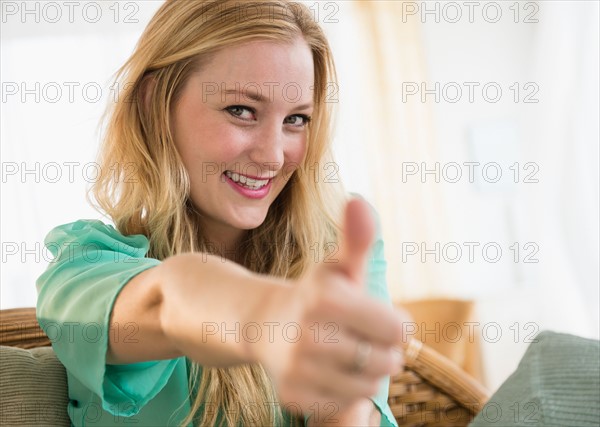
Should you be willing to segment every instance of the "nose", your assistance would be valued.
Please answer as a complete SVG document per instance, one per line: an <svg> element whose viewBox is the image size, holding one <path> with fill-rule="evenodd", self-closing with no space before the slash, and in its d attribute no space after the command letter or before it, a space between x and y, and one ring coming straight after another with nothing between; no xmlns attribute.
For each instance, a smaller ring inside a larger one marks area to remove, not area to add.
<svg viewBox="0 0 600 427"><path fill-rule="evenodd" d="M249 158L252 163L258 164L266 170L278 170L283 166L284 158L284 140L285 136L282 128L281 123L275 124L267 124L266 122L254 136L249 149Z"/></svg>

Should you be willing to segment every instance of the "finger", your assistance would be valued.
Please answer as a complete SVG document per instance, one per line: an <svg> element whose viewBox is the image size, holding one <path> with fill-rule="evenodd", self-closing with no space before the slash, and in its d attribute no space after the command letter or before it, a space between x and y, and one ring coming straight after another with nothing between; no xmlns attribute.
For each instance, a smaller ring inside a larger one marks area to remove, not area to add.
<svg viewBox="0 0 600 427"><path fill-rule="evenodd" d="M369 251L375 236L375 225L367 203L360 199L352 199L347 204L345 209L341 236L339 242L339 249L338 263L334 265L343 272L353 281L358 284L363 283L365 278L366 265L368 260Z"/></svg>
<svg viewBox="0 0 600 427"><path fill-rule="evenodd" d="M279 400L278 404L282 405L282 409L296 416L308 415L316 408L322 407L333 400L332 397L324 395L321 391L307 385L294 384L289 386L294 390L278 390Z"/></svg>
<svg viewBox="0 0 600 427"><path fill-rule="evenodd" d="M379 344L385 346L397 345L402 342L404 317L388 305L378 300L368 296L358 294L348 286L336 286L337 297L334 301L330 301L326 312L319 313L315 316L315 320L322 323L321 328L327 327L328 337L336 337L337 331L342 331L348 329L372 343Z"/></svg>
<svg viewBox="0 0 600 427"><path fill-rule="evenodd" d="M354 316L346 320L346 325L358 335L362 336L368 341L388 346L393 345L397 345L403 341L403 328L402 319L398 313L383 304L376 304L372 302L363 301L362 305L359 306L353 310ZM384 307L376 307L382 305Z"/></svg>
<svg viewBox="0 0 600 427"><path fill-rule="evenodd" d="M356 373L337 367L319 364L315 367L319 370L318 382L315 384L324 394L334 396L343 401L353 400L362 397L367 397L375 395L378 390L380 377L376 377L360 373Z"/></svg>
<svg viewBox="0 0 600 427"><path fill-rule="evenodd" d="M328 342L323 342L319 347L319 351L315 356L321 363L336 367L338 369L347 372L352 372L355 368L357 353L360 342L365 341L363 338L352 335L345 332L340 332L336 343ZM391 375L399 371L403 364L402 353L392 346L372 345L365 361L365 367L360 373L372 378L379 378L386 375Z"/></svg>
<svg viewBox="0 0 600 427"><path fill-rule="evenodd" d="M285 387L278 388L278 392L280 399L289 411L297 413L300 408L306 416L312 411L319 413L323 411L333 412L345 403L345 399L341 399L339 393L332 393L326 390L327 379L331 370L330 368L323 369L323 365L316 364L314 359L310 360L305 360L297 364L295 375L286 381Z"/></svg>

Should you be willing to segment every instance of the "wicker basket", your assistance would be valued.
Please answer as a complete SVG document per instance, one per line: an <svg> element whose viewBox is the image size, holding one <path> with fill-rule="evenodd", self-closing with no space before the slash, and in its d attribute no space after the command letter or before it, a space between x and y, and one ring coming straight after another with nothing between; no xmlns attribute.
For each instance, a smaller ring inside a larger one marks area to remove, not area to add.
<svg viewBox="0 0 600 427"><path fill-rule="evenodd" d="M404 348L405 366L402 372L391 378L388 402L397 421L400 426L453 426L460 427L467 426L470 422L481 409L489 397L488 391L451 361L415 339L411 339Z"/></svg>
<svg viewBox="0 0 600 427"><path fill-rule="evenodd" d="M39 347L50 346L51 342L39 325L37 321L35 308L18 308L12 309L0 310L0 345L18 347L26 349Z"/></svg>
<svg viewBox="0 0 600 427"><path fill-rule="evenodd" d="M388 401L393 414L400 426L466 426L480 410L489 397L485 389L452 362L414 338L404 347L405 367L401 373L391 378ZM35 308L21 308L17 309L0 310L0 345L12 346L26 349L51 345L51 342L39 326L35 314Z"/></svg>

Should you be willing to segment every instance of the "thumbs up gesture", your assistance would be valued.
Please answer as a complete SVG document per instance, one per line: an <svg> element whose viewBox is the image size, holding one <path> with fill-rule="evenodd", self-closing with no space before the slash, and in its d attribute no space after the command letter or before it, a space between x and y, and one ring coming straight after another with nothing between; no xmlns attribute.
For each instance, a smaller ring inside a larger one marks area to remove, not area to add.
<svg viewBox="0 0 600 427"><path fill-rule="evenodd" d="M338 265L342 273L358 287L362 287L364 284L366 269L368 261L367 257L371 246L375 237L375 226L366 202L359 199L353 199L347 204L344 217L343 230L339 244L339 260Z"/></svg>
<svg viewBox="0 0 600 427"><path fill-rule="evenodd" d="M283 408L293 412L302 412L324 421L335 419L335 414L363 399L377 394L382 377L396 373L401 365L401 355L393 347L401 342L402 327L400 315L387 305L368 296L366 292L366 274L370 250L375 234L375 227L366 202L354 198L346 205L336 262L320 263L278 297L264 309L283 323L293 322L299 324L300 337L294 340L276 339L269 345L261 345L257 357L273 378Z"/></svg>

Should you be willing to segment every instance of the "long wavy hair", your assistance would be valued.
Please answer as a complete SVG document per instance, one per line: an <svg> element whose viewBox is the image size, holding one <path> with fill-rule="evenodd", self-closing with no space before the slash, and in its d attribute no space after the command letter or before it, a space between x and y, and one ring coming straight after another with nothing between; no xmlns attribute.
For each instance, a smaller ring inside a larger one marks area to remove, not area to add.
<svg viewBox="0 0 600 427"><path fill-rule="evenodd" d="M284 1L207 1L167 0L151 20L128 61L117 71L115 79L121 89L118 99L107 109L105 132L98 158L101 173L88 194L90 202L110 217L119 231L125 235L142 234L149 238L149 257L160 259L187 252L216 253L215 247L206 240L199 216L190 199L190 181L174 142L170 121L173 109L189 76L205 64L216 51L247 41L266 40L290 43L300 35L311 48L314 64L314 111L307 130L307 151L303 162L293 174L282 191L270 207L265 220L258 228L246 231L238 262L252 271L287 278L299 278L313 262L327 257L338 238L341 213L346 196L338 177L327 172L338 171L333 161L330 146L337 81L332 55L326 37L308 8L300 4ZM229 426L282 424L283 411L279 405L267 405L260 402L277 402L276 392L266 371L258 364L221 368L201 367L191 361L190 390L193 408L183 424L216 425L219 420ZM145 83L151 76L155 86L145 99ZM206 411L207 404L218 410Z"/></svg>

